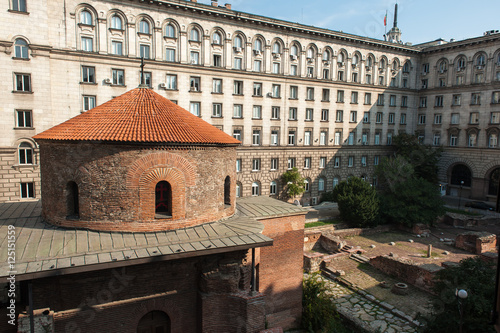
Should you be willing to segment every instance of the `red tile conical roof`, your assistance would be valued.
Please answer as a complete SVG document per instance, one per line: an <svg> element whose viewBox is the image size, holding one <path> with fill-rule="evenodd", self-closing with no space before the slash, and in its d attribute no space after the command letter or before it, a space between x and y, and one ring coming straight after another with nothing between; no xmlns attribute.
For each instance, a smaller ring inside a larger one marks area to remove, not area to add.
<svg viewBox="0 0 500 333"><path fill-rule="evenodd" d="M64 140L95 140L129 142L187 143L192 144L221 144L236 145L240 142L162 96L147 88L136 88L105 103L70 119L43 132L36 135L33 139Z"/></svg>

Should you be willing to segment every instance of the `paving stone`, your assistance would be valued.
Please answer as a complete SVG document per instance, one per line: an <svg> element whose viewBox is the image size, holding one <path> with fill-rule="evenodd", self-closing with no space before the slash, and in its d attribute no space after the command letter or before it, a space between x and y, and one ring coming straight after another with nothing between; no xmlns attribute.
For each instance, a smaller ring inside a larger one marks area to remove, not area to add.
<svg viewBox="0 0 500 333"><path fill-rule="evenodd" d="M375 320L370 323L370 325L371 327L380 331L380 332L384 332L385 331L387 327L387 323L385 321L379 320Z"/></svg>

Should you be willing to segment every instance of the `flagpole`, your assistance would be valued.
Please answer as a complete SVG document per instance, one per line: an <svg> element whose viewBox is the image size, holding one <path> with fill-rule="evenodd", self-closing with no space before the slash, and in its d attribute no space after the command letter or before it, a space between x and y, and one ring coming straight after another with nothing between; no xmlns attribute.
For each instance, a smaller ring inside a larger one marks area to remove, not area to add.
<svg viewBox="0 0 500 333"><path fill-rule="evenodd" d="M384 20L385 32L385 36L387 33L387 11L386 9L386 14Z"/></svg>

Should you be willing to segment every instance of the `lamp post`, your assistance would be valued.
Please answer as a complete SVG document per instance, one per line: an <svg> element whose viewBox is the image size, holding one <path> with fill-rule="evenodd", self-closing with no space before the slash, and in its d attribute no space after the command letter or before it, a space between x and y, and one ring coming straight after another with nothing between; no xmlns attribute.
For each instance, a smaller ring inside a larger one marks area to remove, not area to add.
<svg viewBox="0 0 500 333"><path fill-rule="evenodd" d="M457 298L459 311L460 316L459 329L459 333L463 333L463 313L464 315L463 307L463 303L468 296L468 294L466 290L462 289L458 290L457 288L456 293L455 293Z"/></svg>
<svg viewBox="0 0 500 333"><path fill-rule="evenodd" d="M463 179L461 182L460 180L460 184L459 199L458 207L460 210L461 204L462 189L464 184L464 183Z"/></svg>

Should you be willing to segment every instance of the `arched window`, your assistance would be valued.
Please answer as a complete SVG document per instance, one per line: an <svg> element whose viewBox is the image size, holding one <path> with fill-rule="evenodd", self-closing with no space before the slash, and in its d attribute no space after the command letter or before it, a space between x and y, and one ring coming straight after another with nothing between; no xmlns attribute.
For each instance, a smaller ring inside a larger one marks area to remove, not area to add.
<svg viewBox="0 0 500 333"><path fill-rule="evenodd" d="M489 183L488 194L496 196L498 193L498 189L500 178L500 168L495 168L491 173L489 179Z"/></svg>
<svg viewBox="0 0 500 333"><path fill-rule="evenodd" d="M171 186L167 181L161 181L156 184L155 190L155 218L172 218L172 193Z"/></svg>
<svg viewBox="0 0 500 333"><path fill-rule="evenodd" d="M90 12L86 10L82 10L80 14L80 23L83 24L88 25L92 25L92 16Z"/></svg>
<svg viewBox="0 0 500 333"><path fill-rule="evenodd" d="M304 179L304 186L305 192L309 192L310 190L310 180L308 179Z"/></svg>
<svg viewBox="0 0 500 333"><path fill-rule="evenodd" d="M386 65L386 63L384 58L383 58L380 60L380 64L379 65L381 69L385 69Z"/></svg>
<svg viewBox="0 0 500 333"><path fill-rule="evenodd" d="M373 57L369 56L367 60L367 66L369 67L373 66Z"/></svg>
<svg viewBox="0 0 500 333"><path fill-rule="evenodd" d="M156 310L148 313L143 316L140 320L137 327L137 333L171 333L171 324L169 316L165 312Z"/></svg>
<svg viewBox="0 0 500 333"><path fill-rule="evenodd" d="M175 38L175 27L171 24L170 23L166 25L165 30L165 36L171 38Z"/></svg>
<svg viewBox="0 0 500 333"><path fill-rule="evenodd" d="M237 182L236 185L236 197L241 197L241 192L242 186L240 182Z"/></svg>
<svg viewBox="0 0 500 333"><path fill-rule="evenodd" d="M278 54L282 53L281 52L281 45L277 42L276 41L273 45L273 53Z"/></svg>
<svg viewBox="0 0 500 333"><path fill-rule="evenodd" d="M451 174L451 179L450 183L453 185L461 185L462 180L463 182L463 186L468 187L472 186L471 185L471 172L469 168L463 164L458 164L453 167Z"/></svg>
<svg viewBox="0 0 500 333"><path fill-rule="evenodd" d="M323 55L322 60L325 61L330 61L331 55L329 50L325 50L323 53Z"/></svg>
<svg viewBox="0 0 500 333"><path fill-rule="evenodd" d="M486 63L486 58L484 54L480 54L476 59L476 65L479 66L484 66Z"/></svg>
<svg viewBox="0 0 500 333"><path fill-rule="evenodd" d="M337 59L337 60L339 63L343 63L345 59L344 53L343 52L339 52Z"/></svg>
<svg viewBox="0 0 500 333"><path fill-rule="evenodd" d="M234 47L242 48L242 38L240 36L236 36L234 40Z"/></svg>
<svg viewBox="0 0 500 333"><path fill-rule="evenodd" d="M445 60L443 60L439 63L438 68L438 70L442 73L446 71L447 67L447 64Z"/></svg>
<svg viewBox="0 0 500 333"><path fill-rule="evenodd" d="M66 191L67 193L66 199L67 211L67 218L79 218L79 193L78 186L75 182L71 181L69 182L68 182Z"/></svg>
<svg viewBox="0 0 500 333"><path fill-rule="evenodd" d="M19 164L33 164L33 148L30 143L26 142L22 142L19 146L18 150L19 160Z"/></svg>
<svg viewBox="0 0 500 333"><path fill-rule="evenodd" d="M357 65L359 61L359 57L356 53L353 57L352 62L353 65Z"/></svg>
<svg viewBox="0 0 500 333"><path fill-rule="evenodd" d="M27 59L29 58L28 51L28 45L26 41L22 39L19 38L15 40L15 57L18 58L22 58Z"/></svg>
<svg viewBox="0 0 500 333"><path fill-rule="evenodd" d="M254 42L254 50L258 51L262 51L262 41L260 39L256 39Z"/></svg>
<svg viewBox="0 0 500 333"><path fill-rule="evenodd" d="M465 69L466 67L466 59L463 57L462 57L458 59L457 64L457 71L461 71Z"/></svg>
<svg viewBox="0 0 500 333"><path fill-rule="evenodd" d="M122 30L122 22L121 18L117 15L113 15L111 18L111 28L113 29Z"/></svg>
<svg viewBox="0 0 500 333"><path fill-rule="evenodd" d="M298 49L296 45L292 45L290 53L293 56L297 56L298 54Z"/></svg>
<svg viewBox="0 0 500 333"><path fill-rule="evenodd" d="M314 57L314 50L311 46L307 51L307 58L309 59L313 59Z"/></svg>
<svg viewBox="0 0 500 333"><path fill-rule="evenodd" d="M150 27L149 22L144 19L140 21L139 26L139 31L140 33L149 34L150 32Z"/></svg>
<svg viewBox="0 0 500 333"><path fill-rule="evenodd" d="M192 30L191 28L190 35L190 40L193 41L199 42L200 40L199 31L197 29L193 28Z"/></svg>
<svg viewBox="0 0 500 333"><path fill-rule="evenodd" d="M272 181L270 184L270 195L275 196L277 193L277 183L276 181Z"/></svg>
<svg viewBox="0 0 500 333"><path fill-rule="evenodd" d="M404 74L405 73L409 73L410 71L410 63L408 60L404 65L402 70Z"/></svg>
<svg viewBox="0 0 500 333"><path fill-rule="evenodd" d="M260 192L260 187L258 182L253 182L252 185L252 196L259 196Z"/></svg>
<svg viewBox="0 0 500 333"><path fill-rule="evenodd" d="M231 197L230 193L231 185L230 177L228 175L225 179L224 184L224 204L227 205L231 205Z"/></svg>
<svg viewBox="0 0 500 333"><path fill-rule="evenodd" d="M212 37L212 40L213 44L220 45L221 45L222 41L222 40L221 36L219 32L215 32Z"/></svg>
<svg viewBox="0 0 500 333"><path fill-rule="evenodd" d="M318 183L318 191L324 191L325 189L325 179L323 178L319 178Z"/></svg>
<svg viewBox="0 0 500 333"><path fill-rule="evenodd" d="M397 61L395 60L394 60L392 65L392 69L395 70L397 70L399 65Z"/></svg>

